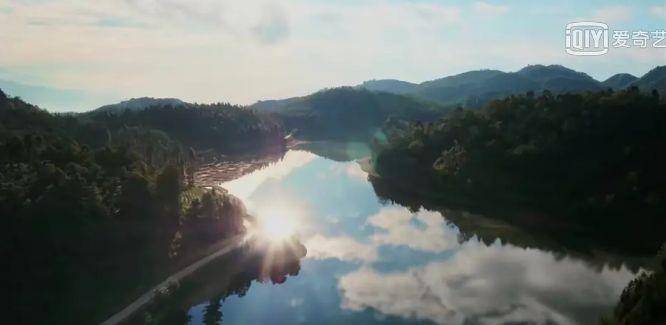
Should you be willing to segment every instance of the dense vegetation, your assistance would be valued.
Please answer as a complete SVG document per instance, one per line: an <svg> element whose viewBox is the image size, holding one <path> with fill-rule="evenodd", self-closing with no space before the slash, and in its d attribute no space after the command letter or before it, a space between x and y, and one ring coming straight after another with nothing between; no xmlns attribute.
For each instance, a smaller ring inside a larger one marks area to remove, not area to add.
<svg viewBox="0 0 666 325"><path fill-rule="evenodd" d="M170 137L186 146L200 150L213 149L221 153L235 153L253 151L260 151L270 147L280 147L284 145L284 137L282 129L279 123L267 116L252 111L243 107L226 104L197 105L192 104L152 106L143 109L131 108L113 110L103 109L90 112L81 117L91 125L100 125L111 130L117 130L129 126L135 126L163 131Z"/></svg>
<svg viewBox="0 0 666 325"><path fill-rule="evenodd" d="M281 120L287 130L297 130L296 135L300 138L316 140L368 140L375 136L384 121L390 117L414 121L431 121L445 114L446 110L438 105L417 100L404 96L387 93L377 93L362 89L356 89L349 87L342 87L321 91L305 97L289 99L275 102L261 102L252 106L255 110L272 113Z"/></svg>
<svg viewBox="0 0 666 325"><path fill-rule="evenodd" d="M666 324L666 245L664 245L658 254L653 267L653 271L647 272L643 272L635 279L631 281L623 291L619 301L612 314L602 320L602 325L641 325Z"/></svg>
<svg viewBox="0 0 666 325"><path fill-rule="evenodd" d="M183 145L214 134L219 142L225 144L240 137L247 136L252 147L263 145L280 131L275 124L261 130L263 120L250 112L229 106L168 107L111 115L93 116L86 120L73 116L55 116L15 98L10 98L0 91L0 214L4 219L2 230L2 253L7 265L3 279L5 291L12 292L11 301L5 303L5 321L12 323L80 324L100 321L116 308L122 307L130 298L148 288L170 272L204 253L205 248L221 239L244 232L243 220L246 216L241 202L220 190L207 190L193 185L190 166L196 158L196 151ZM209 140L203 146L216 145L215 141Z"/></svg>
<svg viewBox="0 0 666 325"><path fill-rule="evenodd" d="M484 206L505 207L520 207L524 213L539 216L540 222L509 213L508 222L551 227L556 224L572 237L592 238L607 245L647 253L655 251L663 240L666 219L662 212L666 210L666 156L660 149L666 141L666 107L656 91L651 94L643 94L634 87L626 91L552 95L549 91L537 96L531 93L495 101L479 111L460 110L435 123L407 123L393 120L385 126L386 142L376 142L374 164L383 188L391 187L393 193L407 193L433 205L479 209ZM549 219L551 225L542 225Z"/></svg>

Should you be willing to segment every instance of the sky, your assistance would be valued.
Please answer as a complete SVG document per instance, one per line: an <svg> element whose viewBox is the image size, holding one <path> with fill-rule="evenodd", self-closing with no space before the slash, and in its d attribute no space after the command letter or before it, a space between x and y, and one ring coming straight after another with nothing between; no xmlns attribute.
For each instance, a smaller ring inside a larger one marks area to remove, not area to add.
<svg viewBox="0 0 666 325"><path fill-rule="evenodd" d="M363 80L390 78L420 82L467 71L486 68L515 71L529 64L561 64L602 80L620 71L640 76L656 66L666 64L666 49L648 48L613 49L606 55L589 57L572 56L565 53L564 29L567 23L578 21L601 21L616 29L653 31L666 28L666 4L662 1L513 1L303 0L282 1L162 0L0 0L0 87L8 83L29 95L33 85L55 91L50 99L36 103L50 110L84 110L114 101L141 96L175 97L192 102L224 102L250 104L258 100L300 96L328 87L360 84ZM60 93L63 89L62 96L75 96L67 100L54 100Z"/></svg>

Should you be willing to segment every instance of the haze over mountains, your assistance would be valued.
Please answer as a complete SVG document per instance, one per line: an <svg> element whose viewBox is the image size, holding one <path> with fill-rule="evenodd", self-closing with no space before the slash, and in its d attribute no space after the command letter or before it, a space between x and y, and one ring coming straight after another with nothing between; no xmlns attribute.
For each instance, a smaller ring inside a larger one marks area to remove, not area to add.
<svg viewBox="0 0 666 325"><path fill-rule="evenodd" d="M26 84L4 79L0 79L0 89L11 96L20 97L33 104L52 111L64 112L79 111L85 111L113 101L117 100L117 96L110 94L103 94L93 93L81 90L42 86Z"/></svg>
<svg viewBox="0 0 666 325"><path fill-rule="evenodd" d="M603 81L598 81L584 73L573 70L560 65L531 65L515 72L505 72L497 70L477 70L463 73L417 84L391 79L366 81L357 87L375 91L409 95L447 105L461 105L467 107L479 107L491 100L514 94L523 93L530 91L540 92L546 89L554 93L593 91L611 88L616 90L632 86L636 86L645 91L657 89L663 92L666 88L666 66L657 67L640 78L624 73L619 73Z"/></svg>
<svg viewBox="0 0 666 325"><path fill-rule="evenodd" d="M287 129L299 129L298 136L305 137L319 136L364 139L371 138L389 117L405 120L426 122L438 119L455 107L480 108L492 100L533 91L538 94L546 90L554 94L605 90L610 88L617 91L634 85L647 92L657 89L666 94L666 66L657 67L640 78L627 74L617 74L602 82L595 79L584 73L572 70L559 65L530 65L516 72L505 72L497 70L476 70L425 82L418 84L392 79L367 81L355 87L343 87L323 90L310 95L277 100L260 101L250 106L254 110L272 114L281 119Z"/></svg>
<svg viewBox="0 0 666 325"><path fill-rule="evenodd" d="M639 78L628 73L618 73L603 81L596 80L585 73L576 71L560 65L529 65L515 72L505 72L497 70L475 70L419 83L414 83L393 79L368 80L354 87L357 91L362 89L377 93L387 93L406 96L421 102L428 101L430 106L442 105L448 107L461 106L471 108L479 108L491 100L532 91L539 93L546 89L554 93L596 91L610 88L615 90L636 86L646 92L656 89L662 94L666 93L666 66L658 66ZM103 98L94 98L89 94L78 91L26 85L6 80L0 80L0 88L10 95L19 96L43 108L52 109L47 103L53 103L59 110L72 111L76 110L81 111L94 109ZM310 95L280 99L259 101L248 107L261 111L275 113L291 111L303 111L307 106L311 110L318 110L317 103L307 103L317 93L328 92L333 89L325 89ZM177 106L187 103L177 98L161 98L141 97L99 107L95 110L138 110L154 106ZM349 98L344 97L355 94L350 91L335 92L342 106L349 102Z"/></svg>

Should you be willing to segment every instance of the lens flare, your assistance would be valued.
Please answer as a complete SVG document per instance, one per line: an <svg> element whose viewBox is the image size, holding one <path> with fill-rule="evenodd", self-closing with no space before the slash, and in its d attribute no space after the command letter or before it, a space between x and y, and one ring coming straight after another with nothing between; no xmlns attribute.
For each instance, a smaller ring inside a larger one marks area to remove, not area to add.
<svg viewBox="0 0 666 325"><path fill-rule="evenodd" d="M287 239L294 235L295 231L295 223L292 218L281 216L275 215L270 217L266 217L259 220L259 225L261 233L268 239L274 241L279 241Z"/></svg>

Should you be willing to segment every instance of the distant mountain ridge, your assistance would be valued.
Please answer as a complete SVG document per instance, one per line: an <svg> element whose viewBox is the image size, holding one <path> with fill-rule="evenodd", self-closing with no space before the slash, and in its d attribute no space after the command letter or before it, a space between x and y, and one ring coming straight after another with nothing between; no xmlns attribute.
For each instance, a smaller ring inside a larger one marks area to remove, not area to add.
<svg viewBox="0 0 666 325"><path fill-rule="evenodd" d="M491 100L531 91L539 92L548 90L554 93L596 91L610 88L616 90L634 86L646 92L656 89L662 93L666 93L666 66L657 67L640 78L624 73L617 74L602 82L595 79L585 73L576 71L560 65L530 65L515 72L505 72L497 70L476 70L416 84L392 79L367 81L357 86L372 91L386 92L411 96L448 105L461 105L467 107L480 107Z"/></svg>
<svg viewBox="0 0 666 325"><path fill-rule="evenodd" d="M144 109L155 106L178 106L188 104L180 99L174 98L162 98L142 97L140 98L134 98L120 102L121 103L105 105L92 111L95 112L100 112L121 113L125 110L135 111Z"/></svg>
<svg viewBox="0 0 666 325"><path fill-rule="evenodd" d="M601 83L602 85L608 88L617 89L622 89L630 86L634 82L639 79L639 78L630 74L624 73L619 73L610 77Z"/></svg>
<svg viewBox="0 0 666 325"><path fill-rule="evenodd" d="M662 97L666 97L666 66L660 66L653 69L631 84L632 86L636 86L640 89L647 91L651 91L653 89L660 91Z"/></svg>
<svg viewBox="0 0 666 325"><path fill-rule="evenodd" d="M497 70L480 70L470 71L417 84L393 79L377 80L370 80L356 86L325 89L306 96L261 101L249 106L253 110L272 114L282 121L287 130L299 130L299 135L308 138L353 138L360 139L369 138L378 127L392 117L403 120L420 121L431 121L443 116L457 105L467 108L479 108L493 100L530 92L540 93L547 90L554 94L574 92L598 91L609 89L617 90L635 86L646 92L657 89L666 95L666 67L657 67L640 78L627 74L617 74L601 83L585 73L576 71L560 65L530 65L515 72L505 72Z"/></svg>
<svg viewBox="0 0 666 325"><path fill-rule="evenodd" d="M384 79L382 80L372 80L366 81L362 84L356 87L367 89L373 91L379 91L392 93L399 94L405 94L413 92L418 85L414 83L393 79Z"/></svg>

